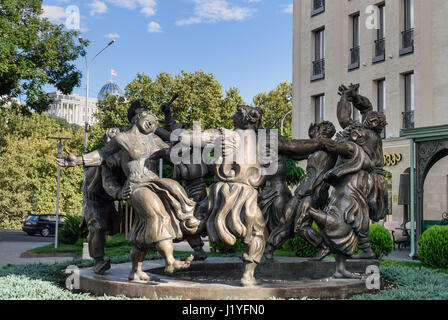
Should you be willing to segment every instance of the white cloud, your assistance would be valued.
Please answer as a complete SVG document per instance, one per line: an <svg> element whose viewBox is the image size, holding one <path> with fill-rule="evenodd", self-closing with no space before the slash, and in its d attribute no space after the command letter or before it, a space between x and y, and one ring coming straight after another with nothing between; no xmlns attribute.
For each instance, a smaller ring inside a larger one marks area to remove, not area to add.
<svg viewBox="0 0 448 320"><path fill-rule="evenodd" d="M262 1L260 0L246 0L247 2L252 3L257 3Z"/></svg>
<svg viewBox="0 0 448 320"><path fill-rule="evenodd" d="M47 18L48 18L50 22L57 24L59 24L64 23L67 17L66 13L65 8L57 6L45 5L42 6L43 12L42 17Z"/></svg>
<svg viewBox="0 0 448 320"><path fill-rule="evenodd" d="M284 10L285 13L293 13L293 3L291 3L291 4L287 6Z"/></svg>
<svg viewBox="0 0 448 320"><path fill-rule="evenodd" d="M145 16L147 17L154 16L155 14L155 9L150 7L145 7L143 8L142 8L140 12Z"/></svg>
<svg viewBox="0 0 448 320"><path fill-rule="evenodd" d="M106 4L105 3L98 0L94 0L89 6L93 8L92 9L90 12L90 15L93 16L97 14L103 14L108 11L106 10L108 9Z"/></svg>
<svg viewBox="0 0 448 320"><path fill-rule="evenodd" d="M120 38L120 37L118 33L110 33L104 36L107 38L114 39L116 39Z"/></svg>
<svg viewBox="0 0 448 320"><path fill-rule="evenodd" d="M109 3L113 4L117 6L126 8L130 9L134 9L136 8L136 4L135 0L105 0Z"/></svg>
<svg viewBox="0 0 448 320"><path fill-rule="evenodd" d="M227 21L234 20L238 21L243 20L251 16L252 12L250 8L238 6L231 5L227 0L192 0L195 4L194 11L194 16L187 19L178 20L176 24L180 26L202 23L213 23L217 22L221 20Z"/></svg>
<svg viewBox="0 0 448 320"><path fill-rule="evenodd" d="M153 33L158 33L162 32L162 29L158 22L151 21L148 25L148 32Z"/></svg>
<svg viewBox="0 0 448 320"><path fill-rule="evenodd" d="M128 9L133 10L137 8L141 8L140 12L145 16L148 17L155 15L155 8L157 5L157 1L155 0L104 0L116 6L123 7Z"/></svg>

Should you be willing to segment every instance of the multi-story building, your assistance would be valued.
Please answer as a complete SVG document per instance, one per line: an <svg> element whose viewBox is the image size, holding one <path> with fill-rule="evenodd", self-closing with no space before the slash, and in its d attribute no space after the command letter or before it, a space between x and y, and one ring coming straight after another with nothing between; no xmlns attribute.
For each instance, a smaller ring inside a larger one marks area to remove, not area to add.
<svg viewBox="0 0 448 320"><path fill-rule="evenodd" d="M52 104L47 112L52 115L67 120L68 122L84 126L86 122L85 119L86 109L85 111L86 103L86 98L75 94L67 95L57 92L55 93L50 93L49 96L54 99L54 103ZM111 94L121 96L122 92L118 85L111 81L109 81L100 89L97 98L88 98L87 122L91 125L97 122L95 115L98 110L97 105L98 102L106 98L108 94Z"/></svg>
<svg viewBox="0 0 448 320"><path fill-rule="evenodd" d="M78 95L77 94L65 95L59 92L55 92L48 95L55 100L50 107L47 112L51 115L64 119L70 123L79 125L84 126L86 122L85 118L86 98ZM87 109L88 117L87 121L90 125L97 122L95 115L97 111L97 106L98 98L89 98L88 101L88 111Z"/></svg>
<svg viewBox="0 0 448 320"><path fill-rule="evenodd" d="M448 53L448 31L446 27L448 12L448 0L330 0L294 0L293 91L293 137L298 138L307 138L309 123L330 120L340 129L336 115L336 107L339 100L338 87L342 84L360 84L360 94L369 98L376 110L384 112L389 124L385 130L383 143L385 158L385 168L391 175L389 179L390 206L388 220L406 221L406 206L399 205L400 174L409 173L410 161L410 145L407 139L400 137L400 129L448 124L448 64L445 60ZM424 220L441 220L442 213L448 209L448 159L444 159L432 168L425 183ZM355 119L360 117L359 112L354 112Z"/></svg>

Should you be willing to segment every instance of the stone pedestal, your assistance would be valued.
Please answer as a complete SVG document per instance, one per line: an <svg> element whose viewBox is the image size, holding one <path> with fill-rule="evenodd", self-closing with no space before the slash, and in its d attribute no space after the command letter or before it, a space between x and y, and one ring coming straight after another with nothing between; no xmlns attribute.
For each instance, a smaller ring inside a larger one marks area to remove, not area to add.
<svg viewBox="0 0 448 320"><path fill-rule="evenodd" d="M305 297L312 298L346 298L358 294L369 292L366 286L366 280L335 279L331 277L335 270L335 260L327 260L320 262L311 262L303 259L289 258L281 258L271 263L262 263L257 267L255 275L260 282L259 286L247 288L240 285L240 279L243 271L241 261L236 258L210 258L205 262L194 262L190 268L170 276L163 274L164 262L160 260L144 262L144 269L148 274L159 280L147 283L140 282L129 282L127 278L130 268L130 264L113 265L111 270L104 276L95 275L90 268L80 270L80 289L98 295L125 295L129 297L145 297L149 299L154 299L166 297L181 297L182 299L201 300L238 299L254 299L259 300L271 298L298 299ZM374 260L348 260L347 265L349 271L364 274L368 266L378 266L378 262Z"/></svg>

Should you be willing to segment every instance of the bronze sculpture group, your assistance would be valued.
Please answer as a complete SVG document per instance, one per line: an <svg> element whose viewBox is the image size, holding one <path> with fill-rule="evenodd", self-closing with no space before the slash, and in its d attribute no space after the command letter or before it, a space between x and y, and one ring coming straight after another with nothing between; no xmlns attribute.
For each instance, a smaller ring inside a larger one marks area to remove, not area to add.
<svg viewBox="0 0 448 320"><path fill-rule="evenodd" d="M239 237L244 245L243 257L244 271L241 282L245 286L257 285L253 272L264 255L267 261L272 261L274 251L280 248L284 242L298 234L320 250L318 261L332 252L336 260L335 278L356 278L360 276L346 271L346 260L353 257L355 249L358 245L362 252L353 258L366 259L376 258L369 244L369 220L378 221L384 218L387 205L386 187L384 176L381 132L387 124L384 114L374 111L369 100L357 93L359 86L339 87L341 98L337 108L337 116L343 131L336 134L336 127L328 121L310 126L308 140L290 140L262 127L262 109L239 105L233 118L234 130L218 129L195 137L194 131L186 130L186 125L173 121L170 106L176 97L161 107L165 115L164 127L159 126L158 118L137 101L130 106L128 116L131 127L128 131L109 130L105 136L106 144L103 148L78 157L71 154L58 160L59 166L90 166L93 177L89 181L85 222L89 227L89 249L95 260L94 272L102 274L110 268L110 261L104 261L104 238L106 233L112 233L111 216L115 215L112 206L114 200L128 200L135 210L136 218L130 233L132 268L128 279L132 281L147 281L151 279L142 269L142 263L148 250L155 248L166 261L165 273L171 273L189 267L192 261L206 259L201 236L207 235L212 242L223 242L232 246ZM286 184L286 157L298 160L308 159L306 179L300 184L293 195ZM173 254L173 241L187 240L195 253L184 261L176 260ZM160 158L173 165L174 179L160 178L156 172ZM210 161L194 161L195 148L202 152L214 145L214 155ZM214 175L215 180L208 190L203 178L210 173ZM362 123L352 120L353 107L361 111ZM180 150L187 151L181 162L174 161L172 156ZM183 133L175 139L169 139L177 129ZM275 162L275 170L265 170Z"/></svg>

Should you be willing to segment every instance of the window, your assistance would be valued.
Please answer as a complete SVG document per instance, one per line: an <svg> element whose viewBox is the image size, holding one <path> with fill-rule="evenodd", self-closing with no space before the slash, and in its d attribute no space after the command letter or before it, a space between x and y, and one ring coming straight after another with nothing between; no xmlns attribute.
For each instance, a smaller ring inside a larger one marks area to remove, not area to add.
<svg viewBox="0 0 448 320"><path fill-rule="evenodd" d="M325 0L311 0L312 2L312 11L311 16L314 16L321 13L325 11Z"/></svg>
<svg viewBox="0 0 448 320"><path fill-rule="evenodd" d="M415 102L414 89L415 91L414 85L415 87L414 78L414 73L412 72L404 75L404 86L405 104L403 116L403 128L414 128L414 118Z"/></svg>
<svg viewBox="0 0 448 320"><path fill-rule="evenodd" d="M404 30L402 33L402 48L400 51L400 55L410 54L414 52L414 0L401 0L404 1L403 15L404 13Z"/></svg>
<svg viewBox="0 0 448 320"><path fill-rule="evenodd" d="M379 20L379 28L377 31L377 40L375 40L374 47L374 54L373 63L375 63L380 62L385 60L385 50L386 38L385 40L386 33L386 29L385 8L385 4L378 6Z"/></svg>
<svg viewBox="0 0 448 320"><path fill-rule="evenodd" d="M382 79L384 80L378 80L377 83L377 103L378 109L377 107L378 112L383 113L387 112L386 111L386 80ZM386 138L386 129L385 127L382 133L382 139Z"/></svg>
<svg viewBox="0 0 448 320"><path fill-rule="evenodd" d="M358 68L359 68L360 62L360 17L359 13L358 13L351 16L352 36L352 46L350 49L350 60L348 69L351 70Z"/></svg>
<svg viewBox="0 0 448 320"><path fill-rule="evenodd" d="M315 121L315 123L319 124L325 120L325 95L314 96Z"/></svg>
<svg viewBox="0 0 448 320"><path fill-rule="evenodd" d="M325 31L326 30L322 29L314 32L314 57L312 75L311 81L322 79L325 77Z"/></svg>

